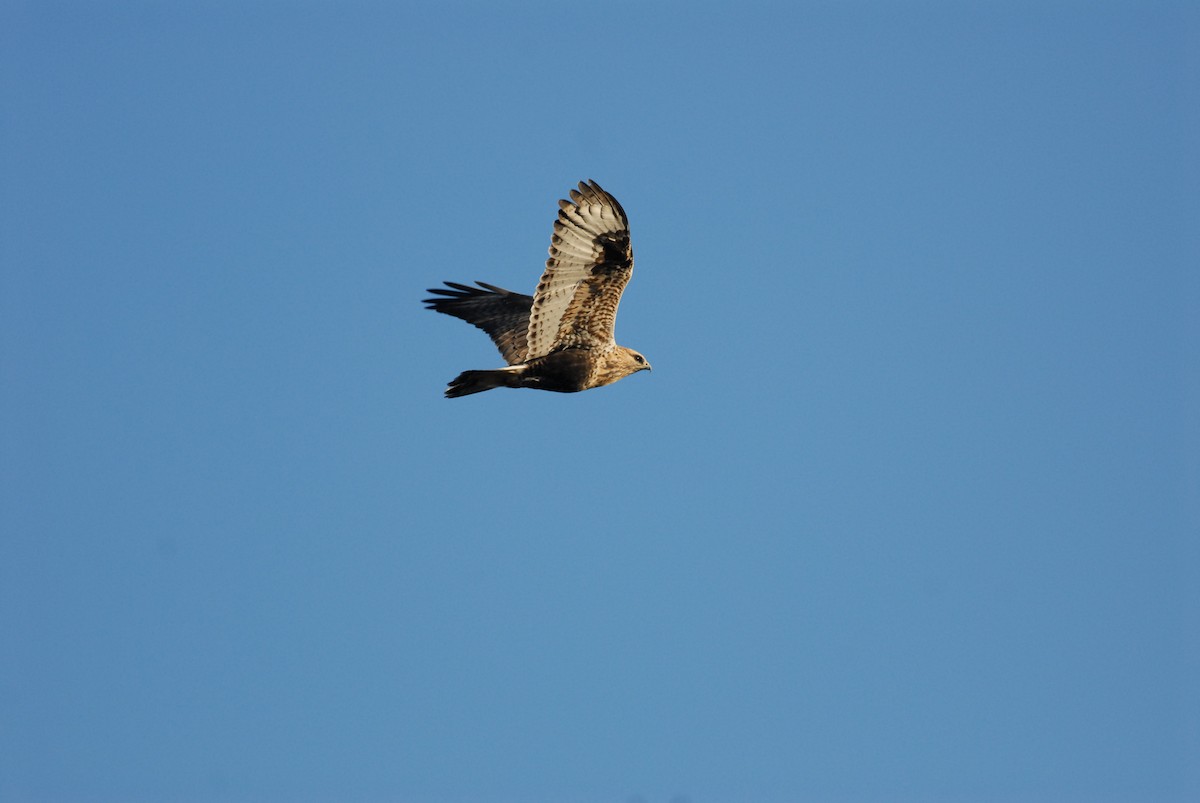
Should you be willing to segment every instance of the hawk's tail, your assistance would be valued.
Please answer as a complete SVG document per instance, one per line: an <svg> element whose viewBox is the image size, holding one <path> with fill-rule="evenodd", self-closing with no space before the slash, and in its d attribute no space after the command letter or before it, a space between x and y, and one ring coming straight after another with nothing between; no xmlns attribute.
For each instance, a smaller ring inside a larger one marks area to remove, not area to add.
<svg viewBox="0 0 1200 803"><path fill-rule="evenodd" d="M492 370L467 370L451 381L445 392L446 398L455 398L485 391L500 387L519 387L524 365Z"/></svg>

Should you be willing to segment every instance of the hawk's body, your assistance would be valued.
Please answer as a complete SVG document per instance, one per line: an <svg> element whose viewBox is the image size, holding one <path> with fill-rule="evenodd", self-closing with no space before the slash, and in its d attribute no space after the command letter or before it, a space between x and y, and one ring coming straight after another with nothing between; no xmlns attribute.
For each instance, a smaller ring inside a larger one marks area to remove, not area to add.
<svg viewBox="0 0 1200 803"><path fill-rule="evenodd" d="M619 202L592 180L571 191L571 201L561 200L546 267L533 297L518 294L479 281L475 287L446 281L448 288L429 289L441 297L424 300L430 309L463 319L488 333L509 366L504 369L465 371L450 383L445 396L458 397L498 387L523 387L562 392L575 392L609 384L650 366L642 355L615 343L614 326L619 300L634 268L627 218Z"/></svg>

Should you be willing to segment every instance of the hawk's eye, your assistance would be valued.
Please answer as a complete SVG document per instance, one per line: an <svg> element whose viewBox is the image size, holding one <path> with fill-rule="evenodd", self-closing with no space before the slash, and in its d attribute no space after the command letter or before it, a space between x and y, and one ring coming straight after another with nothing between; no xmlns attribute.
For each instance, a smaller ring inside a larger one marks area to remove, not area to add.
<svg viewBox="0 0 1200 803"><path fill-rule="evenodd" d="M644 363L645 362L644 358L640 355L636 355L635 358L636 362L640 363Z"/></svg>

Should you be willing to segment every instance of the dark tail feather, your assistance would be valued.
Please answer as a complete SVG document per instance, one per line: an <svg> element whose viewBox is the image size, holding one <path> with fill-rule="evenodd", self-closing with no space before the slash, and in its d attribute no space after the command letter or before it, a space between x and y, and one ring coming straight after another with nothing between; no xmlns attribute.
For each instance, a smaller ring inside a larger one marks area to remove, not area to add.
<svg viewBox="0 0 1200 803"><path fill-rule="evenodd" d="M445 398L455 398L485 391L500 387L518 387L519 375L510 370L499 369L497 370L467 370L451 381L445 392Z"/></svg>

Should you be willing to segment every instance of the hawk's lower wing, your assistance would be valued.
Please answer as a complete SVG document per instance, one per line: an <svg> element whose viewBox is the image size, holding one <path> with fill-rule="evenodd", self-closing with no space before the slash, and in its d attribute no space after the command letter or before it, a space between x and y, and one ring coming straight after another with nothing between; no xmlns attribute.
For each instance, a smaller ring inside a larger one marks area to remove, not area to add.
<svg viewBox="0 0 1200 803"><path fill-rule="evenodd" d="M431 288L427 291L441 296L423 300L428 308L463 320L486 332L498 348L508 365L526 362L526 337L533 298L481 282L476 282L479 288L452 282L445 282L449 289Z"/></svg>

